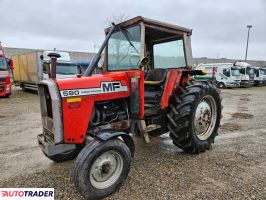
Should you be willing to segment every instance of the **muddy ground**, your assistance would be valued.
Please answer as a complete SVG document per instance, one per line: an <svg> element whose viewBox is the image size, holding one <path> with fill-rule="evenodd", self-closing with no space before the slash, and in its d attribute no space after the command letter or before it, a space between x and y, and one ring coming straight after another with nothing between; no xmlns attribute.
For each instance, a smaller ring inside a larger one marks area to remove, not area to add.
<svg viewBox="0 0 266 200"><path fill-rule="evenodd" d="M226 199L266 199L266 87L255 87L247 89L227 89L222 91L224 109L220 132L211 150L198 155L191 155L185 154L179 149L174 146L166 134L159 138L152 138L152 143L148 145L143 143L141 139L136 138L136 153L129 176L119 191L106 199ZM32 93L23 93L19 88L15 88L14 93L10 99L0 98L0 187L54 187L56 199L83 199L75 188L71 180L73 161L60 164L53 163L44 156L37 145L36 135L41 133L41 123L38 96Z"/></svg>

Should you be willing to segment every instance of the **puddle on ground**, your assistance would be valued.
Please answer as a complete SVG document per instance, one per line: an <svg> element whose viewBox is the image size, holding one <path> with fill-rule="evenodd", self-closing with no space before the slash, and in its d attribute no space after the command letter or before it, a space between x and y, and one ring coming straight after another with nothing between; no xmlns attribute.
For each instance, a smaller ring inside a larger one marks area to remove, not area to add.
<svg viewBox="0 0 266 200"><path fill-rule="evenodd" d="M221 125L220 130L223 131L236 131L241 129L241 125L234 123L225 123Z"/></svg>
<svg viewBox="0 0 266 200"><path fill-rule="evenodd" d="M244 107L238 107L238 110L241 111L247 112L248 110L248 108Z"/></svg>
<svg viewBox="0 0 266 200"><path fill-rule="evenodd" d="M251 100L247 97L240 97L240 100L243 101L249 101Z"/></svg>
<svg viewBox="0 0 266 200"><path fill-rule="evenodd" d="M232 115L232 118L243 119L251 119L255 116L254 115L247 113L246 113L237 112L230 115Z"/></svg>

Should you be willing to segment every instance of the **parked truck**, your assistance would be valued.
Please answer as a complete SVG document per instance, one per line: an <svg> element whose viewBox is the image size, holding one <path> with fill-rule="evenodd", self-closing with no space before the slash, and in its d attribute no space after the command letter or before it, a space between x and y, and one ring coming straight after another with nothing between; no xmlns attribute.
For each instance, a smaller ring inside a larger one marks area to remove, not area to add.
<svg viewBox="0 0 266 200"><path fill-rule="evenodd" d="M36 83L40 81L49 79L50 61L48 54L55 51L36 51L32 52L26 53L12 56L15 68L14 71L14 82L21 87L23 91L30 90L37 90L37 86ZM57 52L60 56L57 61L56 78L59 79L72 78L76 77L76 74L79 74L77 63L70 61L70 55L66 52Z"/></svg>
<svg viewBox="0 0 266 200"><path fill-rule="evenodd" d="M254 69L254 86L258 86L265 85L266 81L266 69L258 67L253 67Z"/></svg>
<svg viewBox="0 0 266 200"><path fill-rule="evenodd" d="M219 88L228 88L239 87L240 85L240 78L241 80L240 74L240 70L232 65L234 64L232 63L210 63L206 64L201 64L197 65L195 69L198 70L205 70L207 71L207 75L195 76L196 79L201 79L214 80Z"/></svg>
<svg viewBox="0 0 266 200"><path fill-rule="evenodd" d="M263 84L266 85L266 66L262 68L261 69L261 75L263 80Z"/></svg>
<svg viewBox="0 0 266 200"><path fill-rule="evenodd" d="M240 87L250 87L254 85L254 81L255 73L254 67L249 64L250 63L242 62L236 62L235 61L234 66L240 70L241 78Z"/></svg>
<svg viewBox="0 0 266 200"><path fill-rule="evenodd" d="M13 64L12 59L7 58L5 54L4 49L0 42L0 97L8 97L11 95L12 91L11 79L11 75L13 68Z"/></svg>

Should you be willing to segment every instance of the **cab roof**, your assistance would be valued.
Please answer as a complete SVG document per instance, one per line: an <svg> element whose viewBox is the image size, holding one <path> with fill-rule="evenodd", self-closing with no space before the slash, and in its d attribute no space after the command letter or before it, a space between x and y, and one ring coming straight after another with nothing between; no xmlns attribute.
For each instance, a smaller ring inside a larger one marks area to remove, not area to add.
<svg viewBox="0 0 266 200"><path fill-rule="evenodd" d="M162 22L157 20L151 19L145 17L139 16L138 16L131 19L125 21L118 24L119 25L123 27L127 27L138 24L142 22L145 26L163 31L168 32L180 34L185 33L187 33L187 35L191 35L192 33L192 29L187 28L183 27L168 23ZM106 34L110 29L110 27L106 29L105 30Z"/></svg>

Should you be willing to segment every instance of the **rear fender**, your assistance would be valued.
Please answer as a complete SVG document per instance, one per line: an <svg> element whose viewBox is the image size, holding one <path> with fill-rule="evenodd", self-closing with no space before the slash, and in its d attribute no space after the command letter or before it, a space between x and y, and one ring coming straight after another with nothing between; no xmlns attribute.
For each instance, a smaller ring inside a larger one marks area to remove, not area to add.
<svg viewBox="0 0 266 200"><path fill-rule="evenodd" d="M167 109L169 104L169 100L173 93L174 92L177 90L181 80L182 76L182 71L180 70L175 69L171 69L168 73L167 78L165 85L165 87L160 104L161 109L163 110Z"/></svg>
<svg viewBox="0 0 266 200"><path fill-rule="evenodd" d="M122 138L124 142L128 147L130 150L133 158L134 155L135 149L133 138L128 134L124 132L120 131L118 132L109 130L105 130L105 131L100 132L95 135L95 139L96 138L102 141L105 141L113 139L120 137Z"/></svg>

